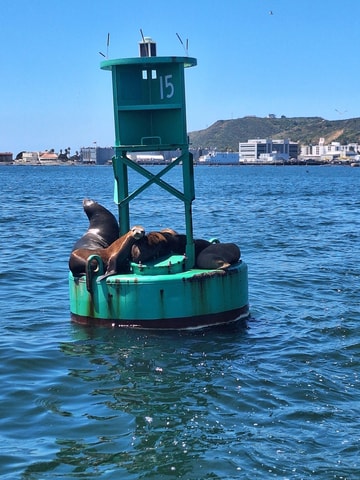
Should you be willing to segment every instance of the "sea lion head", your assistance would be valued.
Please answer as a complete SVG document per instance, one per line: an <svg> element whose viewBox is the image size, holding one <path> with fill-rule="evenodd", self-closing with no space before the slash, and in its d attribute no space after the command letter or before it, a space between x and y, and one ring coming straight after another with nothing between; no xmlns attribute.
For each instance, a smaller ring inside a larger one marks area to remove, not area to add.
<svg viewBox="0 0 360 480"><path fill-rule="evenodd" d="M145 236L145 231L144 227L140 226L133 226L130 231L132 235L132 236L135 240L139 240L141 238Z"/></svg>

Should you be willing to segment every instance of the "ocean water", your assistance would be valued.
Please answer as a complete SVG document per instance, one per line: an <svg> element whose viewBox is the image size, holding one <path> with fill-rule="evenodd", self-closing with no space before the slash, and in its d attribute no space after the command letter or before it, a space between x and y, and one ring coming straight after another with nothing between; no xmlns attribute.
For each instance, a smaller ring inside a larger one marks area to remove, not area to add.
<svg viewBox="0 0 360 480"><path fill-rule="evenodd" d="M107 328L85 328L70 322L68 291L68 256L73 244L89 225L82 209L82 198L91 197L116 213L111 167L0 167L1 214L0 301L0 472L3 480L104 479L292 479L355 480L360 478L360 168L340 167L195 167L196 200L193 205L194 236L238 243L249 268L249 293L251 316L247 326L237 325L192 333L139 331ZM171 227L183 232L181 203L154 187L133 202L131 224L140 223L148 230ZM180 168L176 167L167 178L174 186L179 186ZM133 177L130 185L138 184L139 178Z"/></svg>

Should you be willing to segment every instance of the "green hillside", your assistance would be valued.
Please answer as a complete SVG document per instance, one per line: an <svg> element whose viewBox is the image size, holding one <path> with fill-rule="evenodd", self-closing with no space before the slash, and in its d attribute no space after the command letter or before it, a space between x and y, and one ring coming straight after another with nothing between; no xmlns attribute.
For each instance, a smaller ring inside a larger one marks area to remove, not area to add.
<svg viewBox="0 0 360 480"><path fill-rule="evenodd" d="M231 120L219 120L206 129L189 133L191 148L215 148L220 151L229 150L238 151L238 142L245 142L250 139L263 138L281 139L288 138L292 141L302 144L317 144L320 137L324 137L326 144L336 140L342 144L353 143L360 143L360 118L356 118L340 120L326 120L320 117L264 118L250 116Z"/></svg>

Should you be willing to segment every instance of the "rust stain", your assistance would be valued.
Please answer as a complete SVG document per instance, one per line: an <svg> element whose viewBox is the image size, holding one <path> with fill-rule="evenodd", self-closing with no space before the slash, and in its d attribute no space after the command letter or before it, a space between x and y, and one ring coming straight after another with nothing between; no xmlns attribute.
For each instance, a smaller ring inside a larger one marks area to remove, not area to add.
<svg viewBox="0 0 360 480"><path fill-rule="evenodd" d="M203 272L199 274L196 274L191 277L182 279L186 282L201 282L208 278L215 277L221 277L225 276L227 272L223 270L214 270L207 272Z"/></svg>

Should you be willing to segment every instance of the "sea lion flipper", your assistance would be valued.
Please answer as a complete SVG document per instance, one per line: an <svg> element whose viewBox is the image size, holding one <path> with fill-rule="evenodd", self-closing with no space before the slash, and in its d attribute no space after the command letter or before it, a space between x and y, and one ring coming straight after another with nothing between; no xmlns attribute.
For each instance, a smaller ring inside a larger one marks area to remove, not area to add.
<svg viewBox="0 0 360 480"><path fill-rule="evenodd" d="M216 268L223 270L224 270L230 267L232 265L229 263L225 262L220 266Z"/></svg>

